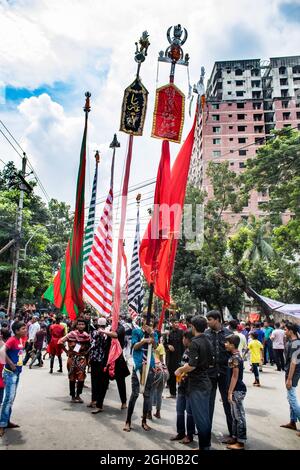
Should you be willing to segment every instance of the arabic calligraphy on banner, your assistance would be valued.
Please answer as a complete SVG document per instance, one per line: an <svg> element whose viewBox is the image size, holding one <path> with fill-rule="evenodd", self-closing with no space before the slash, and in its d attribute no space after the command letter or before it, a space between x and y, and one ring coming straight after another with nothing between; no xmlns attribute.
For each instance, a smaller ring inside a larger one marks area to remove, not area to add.
<svg viewBox="0 0 300 470"><path fill-rule="evenodd" d="M152 137L158 138L175 142L180 143L184 121L185 101L185 95L173 84L169 84L157 89L156 93L156 97L152 131Z"/></svg>
<svg viewBox="0 0 300 470"><path fill-rule="evenodd" d="M134 82L130 86L125 89L122 107L121 121L120 126L120 130L126 133L138 136L142 136L144 124L147 106L148 91L146 89L139 78L136 78Z"/></svg>

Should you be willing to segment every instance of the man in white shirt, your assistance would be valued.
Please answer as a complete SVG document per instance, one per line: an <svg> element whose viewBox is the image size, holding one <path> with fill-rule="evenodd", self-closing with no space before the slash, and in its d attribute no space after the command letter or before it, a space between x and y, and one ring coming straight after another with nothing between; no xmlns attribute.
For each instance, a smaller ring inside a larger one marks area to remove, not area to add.
<svg viewBox="0 0 300 470"><path fill-rule="evenodd" d="M237 331L238 321L236 320L231 320L229 323L229 328L232 332L233 334L238 336L240 338L240 342L238 348L239 351L242 358L244 358L244 355L247 349L247 341L245 335Z"/></svg>
<svg viewBox="0 0 300 470"><path fill-rule="evenodd" d="M36 333L40 330L40 325L38 321L38 317L37 316L33 316L31 323L28 329L28 339L26 345L26 355L23 364L25 366L30 357L32 349L33 349L33 345Z"/></svg>
<svg viewBox="0 0 300 470"><path fill-rule="evenodd" d="M272 342L274 357L277 367L277 371L281 371L282 370L284 371L285 366L284 355L284 344L285 332L280 327L280 323L278 322L279 323L275 323L275 328L271 334L270 338Z"/></svg>

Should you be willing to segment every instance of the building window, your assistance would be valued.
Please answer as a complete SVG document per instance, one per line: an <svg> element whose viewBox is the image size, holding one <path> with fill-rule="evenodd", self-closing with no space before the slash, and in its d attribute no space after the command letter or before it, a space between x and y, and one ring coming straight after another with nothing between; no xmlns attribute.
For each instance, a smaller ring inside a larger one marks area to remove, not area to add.
<svg viewBox="0 0 300 470"><path fill-rule="evenodd" d="M284 124L283 128L284 127L285 128L289 128L290 126L290 124Z"/></svg>
<svg viewBox="0 0 300 470"><path fill-rule="evenodd" d="M246 143L246 138L238 138L238 143L241 144Z"/></svg>
<svg viewBox="0 0 300 470"><path fill-rule="evenodd" d="M299 119L300 119L300 112L297 112L296 114L296 118Z"/></svg>
<svg viewBox="0 0 300 470"><path fill-rule="evenodd" d="M299 73L300 73L300 65L295 65L297 66L294 66L292 70L294 74Z"/></svg>
<svg viewBox="0 0 300 470"><path fill-rule="evenodd" d="M234 153L234 150L230 149L230 153Z"/></svg>
<svg viewBox="0 0 300 470"><path fill-rule="evenodd" d="M288 79L286 78L281 78L280 80L280 84L281 86L285 86L288 85Z"/></svg>
<svg viewBox="0 0 300 470"><path fill-rule="evenodd" d="M281 90L281 97L285 97L283 98L288 97L288 90Z"/></svg>
<svg viewBox="0 0 300 470"><path fill-rule="evenodd" d="M254 132L257 133L262 133L263 131L263 126L254 126Z"/></svg>
<svg viewBox="0 0 300 470"><path fill-rule="evenodd" d="M229 126L229 129L232 130L233 128L233 126Z"/></svg>
<svg viewBox="0 0 300 470"><path fill-rule="evenodd" d="M216 145L220 145L221 143L221 139L220 138L217 138L213 139L213 144Z"/></svg>
<svg viewBox="0 0 300 470"><path fill-rule="evenodd" d="M219 121L220 119L220 115L212 115L212 120L215 121Z"/></svg>
<svg viewBox="0 0 300 470"><path fill-rule="evenodd" d="M236 94L237 97L243 97L244 95L244 91L237 91Z"/></svg>
<svg viewBox="0 0 300 470"><path fill-rule="evenodd" d="M300 132L300 124L298 124L297 127Z"/></svg>
<svg viewBox="0 0 300 470"><path fill-rule="evenodd" d="M228 95L232 95L232 92L230 91L229 90Z"/></svg>
<svg viewBox="0 0 300 470"><path fill-rule="evenodd" d="M239 150L239 156L246 156L247 154L247 150Z"/></svg>
<svg viewBox="0 0 300 470"><path fill-rule="evenodd" d="M289 106L289 101L282 101L282 108L287 109Z"/></svg>
<svg viewBox="0 0 300 470"><path fill-rule="evenodd" d="M231 69L227 69L227 74L230 74L231 73Z"/></svg>
<svg viewBox="0 0 300 470"><path fill-rule="evenodd" d="M213 127L213 133L215 133L219 134L221 132L221 128L219 127Z"/></svg>
<svg viewBox="0 0 300 470"><path fill-rule="evenodd" d="M243 109L244 107L244 103L237 103L237 109Z"/></svg>
<svg viewBox="0 0 300 470"><path fill-rule="evenodd" d="M262 103L253 103L253 108L254 110L258 110L261 109Z"/></svg>
<svg viewBox="0 0 300 470"><path fill-rule="evenodd" d="M230 166L234 166L234 162L230 162Z"/></svg>
<svg viewBox="0 0 300 470"><path fill-rule="evenodd" d="M245 162L239 162L239 168L245 168L246 167Z"/></svg>
<svg viewBox="0 0 300 470"><path fill-rule="evenodd" d="M259 91L253 91L252 94L252 98L255 99L260 99L261 97L261 92Z"/></svg>
<svg viewBox="0 0 300 470"><path fill-rule="evenodd" d="M227 84L231 84L231 81L227 81Z"/></svg>
<svg viewBox="0 0 300 470"><path fill-rule="evenodd" d="M259 69L252 69L251 74L251 76L259 76L260 74L260 73Z"/></svg>
<svg viewBox="0 0 300 470"><path fill-rule="evenodd" d="M233 138L229 138L229 141L233 141L234 139Z"/></svg>
<svg viewBox="0 0 300 470"><path fill-rule="evenodd" d="M258 88L262 85L261 84L260 80L254 80L256 81L252 81L251 84L252 88Z"/></svg>
<svg viewBox="0 0 300 470"><path fill-rule="evenodd" d="M283 120L289 120L290 118L290 112L284 112L283 115Z"/></svg>
<svg viewBox="0 0 300 470"><path fill-rule="evenodd" d="M232 106L232 103L228 103L227 102L228 106Z"/></svg>
<svg viewBox="0 0 300 470"><path fill-rule="evenodd" d="M279 68L279 74L282 75L286 74L286 67L283 66Z"/></svg>
<svg viewBox="0 0 300 470"><path fill-rule="evenodd" d="M235 71L235 75L238 76L239 76L243 75L243 71L240 69L236 69Z"/></svg>
<svg viewBox="0 0 300 470"><path fill-rule="evenodd" d="M255 138L255 143L256 145L260 145L262 142L262 138Z"/></svg>
<svg viewBox="0 0 300 470"><path fill-rule="evenodd" d="M262 119L262 114L254 114L254 120L255 122L263 120Z"/></svg>
<svg viewBox="0 0 300 470"><path fill-rule="evenodd" d="M213 153L213 157L220 157L221 155L221 151L213 151L212 155Z"/></svg>
<svg viewBox="0 0 300 470"><path fill-rule="evenodd" d="M230 114L228 116L229 118L233 118L231 117L234 115Z"/></svg>
<svg viewBox="0 0 300 470"><path fill-rule="evenodd" d="M236 82L236 86L243 86L244 82L243 80L237 80Z"/></svg>
<svg viewBox="0 0 300 470"><path fill-rule="evenodd" d="M246 130L246 126L238 126L238 132L244 132Z"/></svg>
<svg viewBox="0 0 300 470"><path fill-rule="evenodd" d="M246 115L244 114L237 114L237 119L240 120L244 120Z"/></svg>
<svg viewBox="0 0 300 470"><path fill-rule="evenodd" d="M212 104L212 109L219 109L219 104L215 103Z"/></svg>

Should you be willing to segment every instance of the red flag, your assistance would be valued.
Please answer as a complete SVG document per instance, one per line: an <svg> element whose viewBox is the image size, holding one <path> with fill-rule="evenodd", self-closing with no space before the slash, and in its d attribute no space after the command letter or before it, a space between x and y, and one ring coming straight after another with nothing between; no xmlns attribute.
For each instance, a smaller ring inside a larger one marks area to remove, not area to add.
<svg viewBox="0 0 300 470"><path fill-rule="evenodd" d="M148 225L141 243L139 254L141 266L148 284L155 283L157 275L158 262L158 257L162 244L168 242L169 222L169 217L164 217L164 213L161 209L164 204L168 209L170 200L170 158L169 141L162 141L162 151L157 176L154 199L154 209L152 217Z"/></svg>
<svg viewBox="0 0 300 470"><path fill-rule="evenodd" d="M182 217L182 210L184 202L189 169L194 140L194 136L196 123L197 111L191 131L181 148L172 168L171 174L169 204L170 209L174 211L173 216L171 211L170 225L168 235L168 239L162 241L159 246L159 251L156 257L156 276L155 280L154 293L163 300L167 305L171 303L170 290L172 276L175 260L179 236ZM147 282L150 283L151 279L149 272L149 265L143 252L141 245L140 256L141 262ZM151 233L151 222L150 220L146 233ZM156 241L151 240L147 243L151 245Z"/></svg>

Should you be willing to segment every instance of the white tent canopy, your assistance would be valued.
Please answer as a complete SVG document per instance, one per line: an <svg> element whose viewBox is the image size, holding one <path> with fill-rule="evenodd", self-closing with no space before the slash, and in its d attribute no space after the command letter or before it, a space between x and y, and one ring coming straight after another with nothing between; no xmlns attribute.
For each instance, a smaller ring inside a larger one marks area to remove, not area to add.
<svg viewBox="0 0 300 470"><path fill-rule="evenodd" d="M273 310L282 314L292 316L298 319L300 319L300 304L286 304L282 302L277 301L261 295L257 294L261 299L264 303L265 303Z"/></svg>

